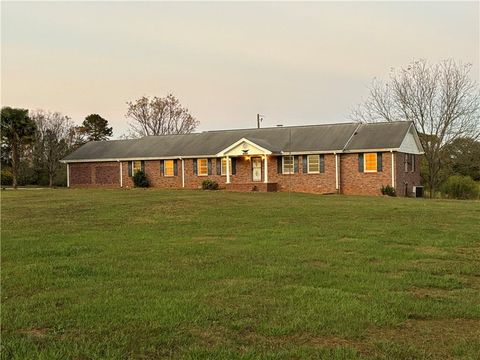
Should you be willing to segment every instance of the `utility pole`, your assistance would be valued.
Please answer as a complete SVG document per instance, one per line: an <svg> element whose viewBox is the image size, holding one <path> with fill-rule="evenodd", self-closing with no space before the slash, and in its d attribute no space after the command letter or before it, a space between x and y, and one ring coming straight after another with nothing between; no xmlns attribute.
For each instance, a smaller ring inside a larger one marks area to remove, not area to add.
<svg viewBox="0 0 480 360"><path fill-rule="evenodd" d="M260 124L262 120L263 122L263 116L265 115L257 114L257 128L260 128Z"/></svg>

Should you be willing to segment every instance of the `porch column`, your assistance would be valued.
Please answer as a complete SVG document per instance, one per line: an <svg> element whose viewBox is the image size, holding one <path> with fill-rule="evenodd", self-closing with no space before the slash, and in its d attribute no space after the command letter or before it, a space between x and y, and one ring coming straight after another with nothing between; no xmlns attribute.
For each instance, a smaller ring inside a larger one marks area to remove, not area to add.
<svg viewBox="0 0 480 360"><path fill-rule="evenodd" d="M69 167L69 163L65 164L67 165L67 187L70 187L70 174Z"/></svg>
<svg viewBox="0 0 480 360"><path fill-rule="evenodd" d="M264 155L264 183L268 183L268 159L267 155Z"/></svg>
<svg viewBox="0 0 480 360"><path fill-rule="evenodd" d="M230 169L229 160L229 156L226 156L226 183L229 184L230 182Z"/></svg>

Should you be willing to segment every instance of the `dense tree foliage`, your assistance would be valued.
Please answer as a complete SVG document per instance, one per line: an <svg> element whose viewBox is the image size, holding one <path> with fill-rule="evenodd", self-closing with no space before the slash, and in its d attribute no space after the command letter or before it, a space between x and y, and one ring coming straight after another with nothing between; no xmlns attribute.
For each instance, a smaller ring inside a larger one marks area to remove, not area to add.
<svg viewBox="0 0 480 360"><path fill-rule="evenodd" d="M480 181L480 141L468 137L463 138L459 138L452 142L452 143L445 147L445 171L449 174L468 176L476 181Z"/></svg>
<svg viewBox="0 0 480 360"><path fill-rule="evenodd" d="M89 116L82 126L75 126L69 117L57 112L38 110L29 112L25 109L13 109L5 106L2 110L2 130L1 185L38 185L61 186L66 185L66 165L59 162L62 158L88 141L96 139L106 139L106 135L111 137L112 131L105 119ZM86 130L84 124L88 125Z"/></svg>
<svg viewBox="0 0 480 360"><path fill-rule="evenodd" d="M1 130L2 152L6 151L7 157L7 162L9 159L11 164L12 184L15 189L18 183L18 175L23 147L33 141L36 128L34 123L28 115L28 110L8 107L3 107L1 110Z"/></svg>
<svg viewBox="0 0 480 360"><path fill-rule="evenodd" d="M97 114L91 114L86 117L82 124L81 129L85 135L87 141L103 141L108 140L108 138L113 136L113 128L108 126L108 121L99 115Z"/></svg>
<svg viewBox="0 0 480 360"><path fill-rule="evenodd" d="M48 176L48 186L53 187L54 178L60 166L60 160L67 155L72 147L70 141L70 134L73 124L69 117L63 115L57 112L53 112L37 111L32 114L32 119L35 121L37 129L35 135L35 140L33 152L36 165L40 170L44 170Z"/></svg>

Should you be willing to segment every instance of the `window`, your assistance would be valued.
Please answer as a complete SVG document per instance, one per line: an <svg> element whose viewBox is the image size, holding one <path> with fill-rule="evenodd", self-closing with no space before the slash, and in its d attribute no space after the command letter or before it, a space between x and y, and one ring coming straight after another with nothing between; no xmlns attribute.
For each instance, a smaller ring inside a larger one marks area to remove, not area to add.
<svg viewBox="0 0 480 360"><path fill-rule="evenodd" d="M197 163L198 169L198 175L201 176L208 176L208 159L198 159Z"/></svg>
<svg viewBox="0 0 480 360"><path fill-rule="evenodd" d="M142 170L142 162L140 161L133 161L133 174L131 175L135 175L137 172Z"/></svg>
<svg viewBox="0 0 480 360"><path fill-rule="evenodd" d="M320 169L320 159L319 155L309 155L307 158L307 165L308 169L307 172L310 173L319 173Z"/></svg>
<svg viewBox="0 0 480 360"><path fill-rule="evenodd" d="M293 174L294 172L294 157L292 156L283 156L282 160L283 162L283 168L282 170L283 174Z"/></svg>
<svg viewBox="0 0 480 360"><path fill-rule="evenodd" d="M174 176L174 160L165 160L164 163L164 176Z"/></svg>
<svg viewBox="0 0 480 360"><path fill-rule="evenodd" d="M222 158L221 161L221 175L226 175L226 167L227 161L226 163L226 158ZM229 173L232 174L232 160L233 159L229 158Z"/></svg>
<svg viewBox="0 0 480 360"><path fill-rule="evenodd" d="M410 172L408 171L414 172L415 170L415 155L413 154L405 154L405 158L404 162L405 168L405 172Z"/></svg>
<svg viewBox="0 0 480 360"><path fill-rule="evenodd" d="M364 156L364 171L367 172L377 172L377 153L365 153Z"/></svg>

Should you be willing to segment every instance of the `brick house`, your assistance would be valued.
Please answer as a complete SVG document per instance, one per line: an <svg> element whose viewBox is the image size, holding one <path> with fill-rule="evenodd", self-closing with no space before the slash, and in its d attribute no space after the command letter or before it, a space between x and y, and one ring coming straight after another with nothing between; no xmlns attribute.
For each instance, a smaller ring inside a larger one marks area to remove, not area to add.
<svg viewBox="0 0 480 360"><path fill-rule="evenodd" d="M386 122L369 124L345 123L321 125L214 131L181 135L148 136L140 139L120 140L87 143L62 160L67 164L67 182L69 187L133 187L133 174L140 170L144 171L152 187L199 189L203 180L210 179L217 181L222 189L244 191L286 191L374 195L379 195L382 186L392 185L400 196L411 196L414 186L420 186L419 157L423 152L415 126L410 122Z"/></svg>

